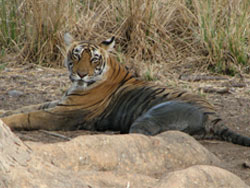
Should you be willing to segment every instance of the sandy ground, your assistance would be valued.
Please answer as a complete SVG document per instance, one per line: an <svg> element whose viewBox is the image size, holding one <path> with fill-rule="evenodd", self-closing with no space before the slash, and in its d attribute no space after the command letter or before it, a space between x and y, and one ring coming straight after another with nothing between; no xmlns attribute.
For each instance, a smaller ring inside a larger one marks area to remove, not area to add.
<svg viewBox="0 0 250 188"><path fill-rule="evenodd" d="M250 136L250 77L245 76L230 77L222 76L206 75L206 76L195 73L195 77L175 71L159 76L158 82L162 84L168 84L194 92L205 97L218 108L219 112L230 128L244 135ZM70 84L67 73L65 69L58 69L46 68L34 65L26 65L24 66L6 67L0 70L0 110L9 110L33 104L37 104L58 99L66 90ZM226 168L240 177L250 186L250 148L219 141L203 140L199 142L224 162ZM23 141L28 140L36 142L42 142L47 143L64 141L63 138L54 136L44 131L15 132ZM99 134L86 131L80 131L64 132L60 131L56 133L70 137L86 134ZM108 134L115 134L109 132Z"/></svg>

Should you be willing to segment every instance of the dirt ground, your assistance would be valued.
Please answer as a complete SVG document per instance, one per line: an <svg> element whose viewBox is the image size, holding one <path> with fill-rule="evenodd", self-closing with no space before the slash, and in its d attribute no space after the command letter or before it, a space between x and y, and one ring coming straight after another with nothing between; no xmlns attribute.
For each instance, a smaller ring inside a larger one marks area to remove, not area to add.
<svg viewBox="0 0 250 188"><path fill-rule="evenodd" d="M213 104L217 107L220 114L230 128L246 136L250 136L250 76L244 75L233 77L219 76L199 74L195 73L191 75L177 71L173 71L165 74L156 81L162 84L169 84L184 89L189 90L205 97ZM42 67L31 64L32 65L18 66L13 67L8 66L0 70L0 110L9 110L33 104L37 104L53 100L59 99L70 85L68 74L65 69L55 69ZM225 168L239 176L250 186L250 148L236 145L230 143L213 140L203 140L199 142L213 153L225 163ZM85 131L78 131L66 132L60 131L51 133L44 131L22 131L20 132L15 132L23 141L28 140L36 142L50 143L55 142L61 142L66 140L61 136L57 137L57 134L66 136L68 139L79 135L90 134L101 134ZM108 132L104 134L115 134L117 133Z"/></svg>

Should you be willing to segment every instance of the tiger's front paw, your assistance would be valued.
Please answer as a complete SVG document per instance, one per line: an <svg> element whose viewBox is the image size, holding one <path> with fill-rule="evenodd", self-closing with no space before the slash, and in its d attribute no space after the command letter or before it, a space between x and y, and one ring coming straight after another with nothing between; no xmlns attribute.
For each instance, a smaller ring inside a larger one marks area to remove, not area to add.
<svg viewBox="0 0 250 188"><path fill-rule="evenodd" d="M16 115L12 115L5 117L1 118L2 121L12 130L19 130L28 129L29 127L29 122L28 115L26 114L14 114Z"/></svg>

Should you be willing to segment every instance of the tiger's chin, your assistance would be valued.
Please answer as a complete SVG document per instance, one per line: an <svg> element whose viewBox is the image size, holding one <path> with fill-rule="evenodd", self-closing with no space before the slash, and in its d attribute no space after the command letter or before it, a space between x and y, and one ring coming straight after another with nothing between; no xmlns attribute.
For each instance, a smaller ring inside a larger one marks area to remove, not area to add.
<svg viewBox="0 0 250 188"><path fill-rule="evenodd" d="M74 86L78 87L76 88L81 88L85 89L93 85L96 81L92 80L90 81L86 81L88 82L81 80L77 81L75 81L74 84Z"/></svg>
<svg viewBox="0 0 250 188"><path fill-rule="evenodd" d="M88 82L81 80L77 80L79 81L73 81L72 84L71 88L68 90L68 94L71 94L75 92L73 91L85 91L89 89L93 88L96 82L97 81L92 80L94 81L88 81Z"/></svg>
<svg viewBox="0 0 250 188"><path fill-rule="evenodd" d="M87 82L81 81L76 81L75 83L74 81L74 86L77 88L86 88L88 86Z"/></svg>

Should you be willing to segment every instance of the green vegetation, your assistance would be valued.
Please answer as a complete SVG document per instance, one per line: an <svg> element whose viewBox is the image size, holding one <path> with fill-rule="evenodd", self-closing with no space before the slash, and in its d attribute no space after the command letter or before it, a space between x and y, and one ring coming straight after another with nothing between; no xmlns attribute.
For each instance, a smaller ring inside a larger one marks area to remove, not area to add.
<svg viewBox="0 0 250 188"><path fill-rule="evenodd" d="M70 32L79 39L84 39L100 41L115 35L117 39L117 48L119 52L119 60L122 62L141 62L183 64L187 63L187 59L195 59L196 67L204 68L219 73L233 75L240 71L249 72L250 62L250 47L249 43L250 37L250 0L244 0L235 1L227 0L158 0L154 1L150 0L85 0L87 1L77 0L0 0L0 57L9 56L16 57L24 62L29 62L54 66L63 65L64 46L62 37L65 32Z"/></svg>
<svg viewBox="0 0 250 188"><path fill-rule="evenodd" d="M1 63L0 61L0 71L4 70L7 65L7 63Z"/></svg>
<svg viewBox="0 0 250 188"><path fill-rule="evenodd" d="M151 81L155 81L158 79L156 78L152 75L152 71L148 70L147 70L144 75L144 80Z"/></svg>

